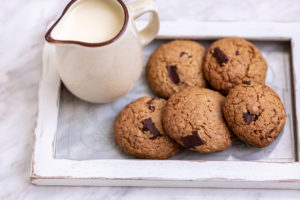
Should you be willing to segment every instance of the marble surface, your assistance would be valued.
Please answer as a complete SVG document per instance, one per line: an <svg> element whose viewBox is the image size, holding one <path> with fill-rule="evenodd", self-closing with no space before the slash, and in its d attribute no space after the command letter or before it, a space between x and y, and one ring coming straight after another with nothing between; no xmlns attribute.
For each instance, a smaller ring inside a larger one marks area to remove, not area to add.
<svg viewBox="0 0 300 200"><path fill-rule="evenodd" d="M300 190L268 190L224 189L148 188L120 187L45 187L35 186L30 183L29 176L30 163L33 141L33 132L35 125L38 102L37 98L38 84L41 73L41 59L44 33L48 23L57 17L68 0L28 0L24 1L16 0L2 0L0 6L0 129L0 199L197 199L296 199L300 198ZM225 1L217 0L204 1L194 0L185 1L177 0L156 0L160 10L161 18L167 20L229 20L300 21L300 0L294 0L243 0L229 0Z"/></svg>

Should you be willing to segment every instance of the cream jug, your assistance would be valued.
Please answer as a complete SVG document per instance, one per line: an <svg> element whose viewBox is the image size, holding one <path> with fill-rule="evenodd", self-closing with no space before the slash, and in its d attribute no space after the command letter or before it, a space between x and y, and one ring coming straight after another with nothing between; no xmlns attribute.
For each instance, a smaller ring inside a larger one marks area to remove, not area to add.
<svg viewBox="0 0 300 200"><path fill-rule="evenodd" d="M75 95L80 98L87 101L97 103L102 103L109 102L126 94L135 84L139 78L143 67L143 61L142 48L153 40L157 34L159 29L159 20L157 8L152 0L137 0L130 4L126 5L120 0L72 0L66 7L61 16L47 32L45 38L47 41L55 46L58 73L65 86ZM134 20L146 13L152 13L152 17L148 25L142 30L138 32Z"/></svg>

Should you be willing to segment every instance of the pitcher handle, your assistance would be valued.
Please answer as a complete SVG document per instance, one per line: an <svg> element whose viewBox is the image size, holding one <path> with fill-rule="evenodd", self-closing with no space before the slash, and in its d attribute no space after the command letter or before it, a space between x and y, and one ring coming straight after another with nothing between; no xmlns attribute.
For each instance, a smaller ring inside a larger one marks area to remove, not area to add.
<svg viewBox="0 0 300 200"><path fill-rule="evenodd" d="M149 23L145 28L138 32L138 36L141 43L143 47L150 43L155 37L157 34L159 30L159 20L158 9L155 3L151 0L136 0L128 5L128 7L133 18L135 20L146 13L152 13L152 18Z"/></svg>

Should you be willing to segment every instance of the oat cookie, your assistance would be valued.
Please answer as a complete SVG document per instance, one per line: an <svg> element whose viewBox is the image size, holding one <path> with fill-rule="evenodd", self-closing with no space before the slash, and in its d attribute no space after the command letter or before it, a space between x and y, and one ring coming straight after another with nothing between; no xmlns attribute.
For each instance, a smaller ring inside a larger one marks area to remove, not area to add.
<svg viewBox="0 0 300 200"><path fill-rule="evenodd" d="M217 41L212 44L208 50L205 59L204 68L203 68L205 77L211 86L222 93L222 94L227 95L230 89L237 85L242 83L242 81L254 81L264 83L266 78L267 64L261 53L259 51L253 44L243 39L239 38L225 38Z"/></svg>
<svg viewBox="0 0 300 200"><path fill-rule="evenodd" d="M280 133L286 122L286 114L282 103L278 95L270 88L264 84L248 81L244 81L243 84L237 86L231 89L226 99L222 110L225 118L232 131L243 141L253 146L261 148L267 146L273 142Z"/></svg>
<svg viewBox="0 0 300 200"><path fill-rule="evenodd" d="M203 153L212 152L217 152L222 151L228 148L232 145L231 134L223 118L221 108L222 104L225 99L222 95L215 91L203 88L194 88L185 89L173 95L167 102L167 104L163 112L163 124L168 135L171 137L184 147Z"/></svg>
<svg viewBox="0 0 300 200"><path fill-rule="evenodd" d="M115 121L114 130L114 134L115 140L120 147L128 154L139 158L154 159L165 159L170 157L174 155L180 151L180 146L173 140L166 135L162 123L162 110L166 104L166 100L158 98L143 97L136 100L127 106L122 110L118 116Z"/></svg>
<svg viewBox="0 0 300 200"><path fill-rule="evenodd" d="M163 44L152 54L147 64L146 69L147 78L153 91L160 96L165 98L169 98L173 94L189 86L202 87L206 87L206 82L204 78L202 67L203 61L205 54L205 49L202 45L198 43L193 41L183 40L176 40Z"/></svg>

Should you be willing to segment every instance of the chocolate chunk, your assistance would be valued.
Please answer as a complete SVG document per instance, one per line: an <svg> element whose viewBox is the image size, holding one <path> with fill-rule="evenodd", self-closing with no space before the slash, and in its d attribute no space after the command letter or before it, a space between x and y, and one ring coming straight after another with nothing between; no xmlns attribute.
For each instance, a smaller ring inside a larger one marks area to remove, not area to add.
<svg viewBox="0 0 300 200"><path fill-rule="evenodd" d="M238 49L235 53L235 55L240 55L240 51L239 53Z"/></svg>
<svg viewBox="0 0 300 200"><path fill-rule="evenodd" d="M250 85L251 83L251 81L242 81L243 84Z"/></svg>
<svg viewBox="0 0 300 200"><path fill-rule="evenodd" d="M197 132L198 131L193 131L192 134L182 138L182 141L184 145L184 147L188 148L192 148L196 146L200 146L205 144L205 141L200 138Z"/></svg>
<svg viewBox="0 0 300 200"><path fill-rule="evenodd" d="M258 117L257 115L252 114L249 112L245 113L243 113L243 117L246 124L250 124L252 121L256 121Z"/></svg>
<svg viewBox="0 0 300 200"><path fill-rule="evenodd" d="M181 57L185 55L189 56L187 55L190 55L186 52L182 52L180 53L180 57Z"/></svg>
<svg viewBox="0 0 300 200"><path fill-rule="evenodd" d="M226 54L218 47L216 47L215 49L214 47L213 57L215 57L219 64L222 65L228 63L229 60Z"/></svg>
<svg viewBox="0 0 300 200"><path fill-rule="evenodd" d="M171 65L173 66L167 66L168 73L168 77L169 76L173 83L178 84L180 81L179 75L177 73L177 66L175 65Z"/></svg>
<svg viewBox="0 0 300 200"><path fill-rule="evenodd" d="M148 118L146 119L141 122L143 125L142 131L144 132L149 131L152 135L153 136L149 139L153 139L158 138L162 135L161 134L157 128L156 127L151 118Z"/></svg>
<svg viewBox="0 0 300 200"><path fill-rule="evenodd" d="M266 137L269 138L271 137L271 133L275 131L275 128L271 129L269 133L268 133Z"/></svg>
<svg viewBox="0 0 300 200"><path fill-rule="evenodd" d="M153 98L147 102L145 103L148 105L149 111L150 109L153 113L155 110L155 108L153 104L155 99L159 99L156 97Z"/></svg>
<svg viewBox="0 0 300 200"><path fill-rule="evenodd" d="M265 138L262 136L259 137L261 141L262 140Z"/></svg>

